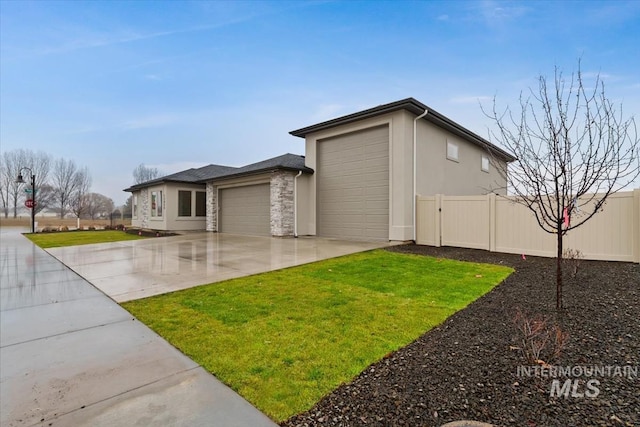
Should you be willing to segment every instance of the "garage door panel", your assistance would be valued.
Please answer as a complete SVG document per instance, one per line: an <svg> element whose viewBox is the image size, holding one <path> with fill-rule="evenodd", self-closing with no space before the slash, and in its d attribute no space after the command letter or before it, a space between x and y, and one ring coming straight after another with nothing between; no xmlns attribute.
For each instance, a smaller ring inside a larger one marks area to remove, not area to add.
<svg viewBox="0 0 640 427"><path fill-rule="evenodd" d="M364 152L365 159L382 158L388 158L388 146L385 142L384 144L378 144L370 146L367 146Z"/></svg>
<svg viewBox="0 0 640 427"><path fill-rule="evenodd" d="M365 169L371 170L372 168L379 169L385 170L387 165L386 165L388 161L388 156L380 156L382 157L373 158L369 158L364 161L362 166Z"/></svg>
<svg viewBox="0 0 640 427"><path fill-rule="evenodd" d="M345 216L345 218L349 215L359 214L363 214L366 207L365 203L360 201L358 202L348 202L346 200L339 204L342 206L325 206L324 213L328 214L333 215L337 214Z"/></svg>
<svg viewBox="0 0 640 427"><path fill-rule="evenodd" d="M363 189L365 197L370 200L384 200L388 202L388 193L383 194L385 190L388 190L388 187L383 185L373 185Z"/></svg>
<svg viewBox="0 0 640 427"><path fill-rule="evenodd" d="M369 212L373 212L374 210L377 215L381 212L382 212L386 214L386 212L388 208L388 204L386 200L367 200L365 203L365 209Z"/></svg>
<svg viewBox="0 0 640 427"><path fill-rule="evenodd" d="M355 186L351 188L345 188L343 192L343 196L349 199L360 198L366 195L366 189L360 186Z"/></svg>
<svg viewBox="0 0 640 427"><path fill-rule="evenodd" d="M219 230L226 233L256 235L270 235L270 184L258 184L248 186L229 188L219 190L219 198L218 202L219 210Z"/></svg>
<svg viewBox="0 0 640 427"><path fill-rule="evenodd" d="M319 235L331 237L388 240L389 216L389 163L388 126L371 129L318 142L317 185L317 222Z"/></svg>

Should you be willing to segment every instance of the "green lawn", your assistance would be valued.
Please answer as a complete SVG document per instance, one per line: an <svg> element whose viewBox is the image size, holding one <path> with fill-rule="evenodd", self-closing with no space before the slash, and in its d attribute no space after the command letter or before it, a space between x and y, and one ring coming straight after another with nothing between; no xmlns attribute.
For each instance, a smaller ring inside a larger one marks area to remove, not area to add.
<svg viewBox="0 0 640 427"><path fill-rule="evenodd" d="M113 230L104 230L102 231L80 231L58 232L47 233L25 234L26 237L42 248L48 248L70 246L89 244L133 240L145 238L140 236L129 234L123 231Z"/></svg>
<svg viewBox="0 0 640 427"><path fill-rule="evenodd" d="M510 268L394 253L376 250L268 273L207 285L173 293L125 303L124 307L174 345L275 420L280 421L309 408L321 398L342 383L350 380L369 365L395 350L408 344L494 287L512 272Z"/></svg>

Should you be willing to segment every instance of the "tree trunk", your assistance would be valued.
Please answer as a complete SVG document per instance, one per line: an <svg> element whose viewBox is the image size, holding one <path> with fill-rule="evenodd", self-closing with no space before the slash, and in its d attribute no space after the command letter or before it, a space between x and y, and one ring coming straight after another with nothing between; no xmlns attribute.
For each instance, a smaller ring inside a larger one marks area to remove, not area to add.
<svg viewBox="0 0 640 427"><path fill-rule="evenodd" d="M562 269L563 243L562 227L562 223L559 223L557 230L557 255L556 278L556 308L559 310L563 308L562 295L562 288L563 284Z"/></svg>

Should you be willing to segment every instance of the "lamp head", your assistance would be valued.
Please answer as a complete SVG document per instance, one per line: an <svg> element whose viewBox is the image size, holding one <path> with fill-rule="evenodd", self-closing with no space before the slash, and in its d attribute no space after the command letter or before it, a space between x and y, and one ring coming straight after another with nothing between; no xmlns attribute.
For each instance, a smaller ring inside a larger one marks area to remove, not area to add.
<svg viewBox="0 0 640 427"><path fill-rule="evenodd" d="M25 182L21 173L19 173L17 178L15 182L18 183L25 183Z"/></svg>

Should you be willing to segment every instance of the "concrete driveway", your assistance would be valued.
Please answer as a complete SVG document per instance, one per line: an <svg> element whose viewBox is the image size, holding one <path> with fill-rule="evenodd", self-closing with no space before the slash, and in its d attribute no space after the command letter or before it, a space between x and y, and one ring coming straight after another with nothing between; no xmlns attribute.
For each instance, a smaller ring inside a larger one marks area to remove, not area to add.
<svg viewBox="0 0 640 427"><path fill-rule="evenodd" d="M108 297L20 234L20 230L0 229L0 425L9 427L22 426L75 426L100 427L123 426L166 426L277 427L274 423L242 398L129 314Z"/></svg>
<svg viewBox="0 0 640 427"><path fill-rule="evenodd" d="M48 249L49 253L118 302L122 302L220 281L283 268L387 246L389 242L360 242L310 237L290 238L276 238L247 236L203 232L171 237L153 238L141 240Z"/></svg>

